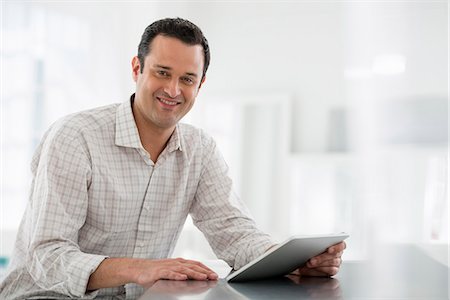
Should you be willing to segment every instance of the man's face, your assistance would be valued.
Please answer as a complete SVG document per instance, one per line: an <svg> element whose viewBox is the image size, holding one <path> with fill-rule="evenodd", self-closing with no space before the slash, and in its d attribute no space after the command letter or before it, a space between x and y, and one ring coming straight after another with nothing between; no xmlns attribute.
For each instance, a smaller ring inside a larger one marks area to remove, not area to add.
<svg viewBox="0 0 450 300"><path fill-rule="evenodd" d="M133 78L136 83L136 91L133 109L136 121L138 124L158 130L173 129L176 124L193 106L201 84L204 60L203 53L203 49L201 45L188 45L175 38L158 35L153 40L150 46L150 52L145 58L144 68L142 74L140 64L138 58L134 57L132 62L133 72Z"/></svg>

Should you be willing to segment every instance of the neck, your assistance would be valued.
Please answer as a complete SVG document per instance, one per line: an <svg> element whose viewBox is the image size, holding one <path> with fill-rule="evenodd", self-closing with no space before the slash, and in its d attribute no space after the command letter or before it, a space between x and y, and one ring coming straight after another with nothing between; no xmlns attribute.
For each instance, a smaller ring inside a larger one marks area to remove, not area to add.
<svg viewBox="0 0 450 300"><path fill-rule="evenodd" d="M153 162L156 162L159 156L166 146L175 128L175 126L169 130L165 129L166 130L159 130L154 128L148 127L138 126L139 135L140 135L141 142L145 150L149 153L151 158Z"/></svg>
<svg viewBox="0 0 450 300"><path fill-rule="evenodd" d="M137 114L133 108L133 113L138 130L140 139L142 144L144 148L150 155L151 160L156 163L159 156L166 146L171 136L175 129L175 126L168 128L160 128L150 124L138 113Z"/></svg>

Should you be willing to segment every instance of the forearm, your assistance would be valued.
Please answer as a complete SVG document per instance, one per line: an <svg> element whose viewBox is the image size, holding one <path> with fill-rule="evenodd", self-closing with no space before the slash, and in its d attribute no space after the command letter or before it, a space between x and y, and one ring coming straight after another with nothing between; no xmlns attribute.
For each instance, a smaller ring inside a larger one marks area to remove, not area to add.
<svg viewBox="0 0 450 300"><path fill-rule="evenodd" d="M74 298L94 297L95 293L88 295L86 293L89 279L92 274L108 256L82 252L74 242L70 240L62 240L43 238L44 233L39 234L35 233L35 241L29 246L22 241L20 243L20 247L28 251L25 264L28 272L34 281L40 288L49 292L53 292L65 295ZM26 225L32 226L31 218Z"/></svg>
<svg viewBox="0 0 450 300"><path fill-rule="evenodd" d="M87 291L103 288L115 287L130 283L135 283L144 286L152 285L155 281L162 279L175 280L185 280L189 279L200 280L216 280L218 277L216 273L201 263L196 261L181 259L182 258L172 259L164 259L158 260L131 258L109 258L104 260L90 276L87 286Z"/></svg>
<svg viewBox="0 0 450 300"><path fill-rule="evenodd" d="M128 283L135 282L134 276L136 271L133 271L135 265L138 264L140 259L130 258L106 258L91 275L88 282L87 290L90 291L103 288L107 288L120 286Z"/></svg>
<svg viewBox="0 0 450 300"><path fill-rule="evenodd" d="M194 221L197 226L204 234L207 238L219 259L222 259L235 269L239 269L250 261L261 255L270 249L275 244L270 236L257 229L253 221L244 217L237 217L232 220L220 219L203 220L199 222Z"/></svg>

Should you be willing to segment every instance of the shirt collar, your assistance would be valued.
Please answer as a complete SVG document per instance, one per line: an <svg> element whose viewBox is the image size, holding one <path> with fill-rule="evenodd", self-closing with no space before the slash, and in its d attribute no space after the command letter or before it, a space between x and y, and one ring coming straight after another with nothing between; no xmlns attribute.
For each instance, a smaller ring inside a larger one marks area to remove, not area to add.
<svg viewBox="0 0 450 300"><path fill-rule="evenodd" d="M130 98L130 99L123 103L118 106L116 114L115 137L115 145L120 146L135 148L143 148L140 139L137 127L134 118L131 105L134 100L134 93Z"/></svg>
<svg viewBox="0 0 450 300"><path fill-rule="evenodd" d="M115 144L119 146L144 149L142 145L137 127L132 110L132 102L133 104L135 93L130 98L130 99L123 103L119 105L116 114L116 123L115 127L116 131L115 136ZM167 144L166 149L169 153L178 150L182 151L181 143L180 126L177 124L174 131L171 136Z"/></svg>
<svg viewBox="0 0 450 300"><path fill-rule="evenodd" d="M167 151L170 153L176 150L178 150L182 151L181 134L181 129L179 125L180 124L177 124L174 131L171 136L166 147Z"/></svg>

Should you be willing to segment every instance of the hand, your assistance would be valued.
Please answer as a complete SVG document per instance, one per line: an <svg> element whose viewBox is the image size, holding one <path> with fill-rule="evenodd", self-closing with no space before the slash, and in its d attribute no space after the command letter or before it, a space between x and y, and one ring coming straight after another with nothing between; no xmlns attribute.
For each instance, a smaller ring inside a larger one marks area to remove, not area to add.
<svg viewBox="0 0 450 300"><path fill-rule="evenodd" d="M332 276L337 274L339 270L342 261L341 257L346 246L345 241L330 247L323 253L310 259L305 265L292 273L295 274L305 276L322 276L320 277L328 276Z"/></svg>
<svg viewBox="0 0 450 300"><path fill-rule="evenodd" d="M162 279L177 280L186 280L190 279L195 280L217 280L218 276L216 273L198 261L188 260L180 258L174 259L148 260L145 259L138 260L132 268L135 275L135 279L134 282L143 286L149 286L158 280Z"/></svg>

